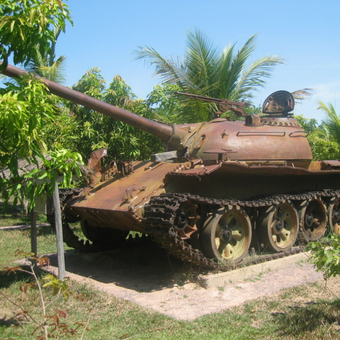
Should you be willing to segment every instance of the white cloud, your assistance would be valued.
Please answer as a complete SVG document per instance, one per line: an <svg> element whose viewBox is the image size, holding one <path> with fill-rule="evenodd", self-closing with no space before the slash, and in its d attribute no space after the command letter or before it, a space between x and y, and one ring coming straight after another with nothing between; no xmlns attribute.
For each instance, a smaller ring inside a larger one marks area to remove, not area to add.
<svg viewBox="0 0 340 340"><path fill-rule="evenodd" d="M315 91L313 95L313 98L318 101L320 100L324 102L325 103L331 103L335 106L338 100L339 103L340 101L340 80L339 80L328 83L321 83L316 85L312 87Z"/></svg>

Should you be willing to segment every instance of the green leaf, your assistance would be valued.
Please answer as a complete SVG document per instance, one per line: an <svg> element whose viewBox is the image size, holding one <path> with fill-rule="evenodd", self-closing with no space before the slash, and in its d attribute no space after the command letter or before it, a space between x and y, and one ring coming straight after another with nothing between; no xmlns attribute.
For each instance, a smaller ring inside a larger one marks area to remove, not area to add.
<svg viewBox="0 0 340 340"><path fill-rule="evenodd" d="M15 21L13 20L10 25L10 31L13 32L15 23Z"/></svg>
<svg viewBox="0 0 340 340"><path fill-rule="evenodd" d="M39 177L38 175L38 179L42 180L43 179L47 177L48 175L48 173L47 172L43 172Z"/></svg>

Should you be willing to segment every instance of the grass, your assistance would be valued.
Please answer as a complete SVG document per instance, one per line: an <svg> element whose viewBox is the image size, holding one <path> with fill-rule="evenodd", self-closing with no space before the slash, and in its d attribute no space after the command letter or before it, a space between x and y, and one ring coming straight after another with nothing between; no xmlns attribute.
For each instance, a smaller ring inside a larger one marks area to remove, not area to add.
<svg viewBox="0 0 340 340"><path fill-rule="evenodd" d="M210 314L192 321L180 321L96 290L86 285L70 282L71 290L75 293L66 300L62 298L52 303L47 313L52 313L56 309L66 311L67 315L66 319L60 318L65 322L72 326L77 322L85 323L89 320L89 330L85 332L84 339L96 340L107 339L211 339L230 339L241 340L252 339L271 340L282 339L286 340L295 339L307 340L326 339L340 339L339 323L340 307L340 300L336 297L325 294L325 289L315 284L311 284L300 287L285 290L276 296L259 299L247 303L240 307L230 309L220 313ZM25 295L19 288L31 279L22 273L4 275L0 275L0 292L28 310L37 318L41 315L37 292L33 290ZM25 323L26 335L17 322L15 318L18 308L1 296L0 301L0 339L36 339L37 334L31 335L35 329L29 321ZM7 266L12 266L15 259L14 253L16 249L30 250L30 230L0 230L0 268ZM40 254L54 252L56 242L54 233L47 227L38 228L38 250ZM53 300L52 294L47 290L46 302ZM74 338L79 339L84 326L81 326ZM217 291L223 291L223 287L219 287ZM311 296L322 296L315 298Z"/></svg>
<svg viewBox="0 0 340 340"><path fill-rule="evenodd" d="M32 222L30 216L24 216L22 215L20 207L13 208L10 204L5 212L3 212L3 203L0 197L0 212L1 210L0 219L0 227L10 226L23 225L28 225ZM40 215L37 215L37 224L42 223L47 223L46 216L42 215L38 214Z"/></svg>

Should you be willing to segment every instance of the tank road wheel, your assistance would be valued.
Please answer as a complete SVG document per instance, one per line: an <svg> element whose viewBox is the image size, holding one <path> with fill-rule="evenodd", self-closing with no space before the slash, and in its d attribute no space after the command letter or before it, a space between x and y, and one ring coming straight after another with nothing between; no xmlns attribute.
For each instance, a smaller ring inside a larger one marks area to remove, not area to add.
<svg viewBox="0 0 340 340"><path fill-rule="evenodd" d="M276 206L272 206L265 210L260 218L259 233L259 238L265 249L276 252L288 251L294 244L297 238L299 227L299 223L298 214L295 208L289 203L281 203Z"/></svg>
<svg viewBox="0 0 340 340"><path fill-rule="evenodd" d="M247 213L242 209L233 208L229 210L223 210L223 212L210 216L205 222L201 236L202 244L205 255L210 258L215 258L236 263L240 262L247 253L250 245L252 236L251 223Z"/></svg>
<svg viewBox="0 0 340 340"><path fill-rule="evenodd" d="M86 237L96 245L109 246L113 244L123 242L130 232L128 231L117 229L101 227L94 226L89 224L87 220L82 219L81 223L81 227L82 231Z"/></svg>
<svg viewBox="0 0 340 340"><path fill-rule="evenodd" d="M324 204L321 199L314 199L310 201L305 201L301 203L299 211L299 215L301 228L302 233L307 242L311 241L315 241L321 238L325 234L327 225L327 210Z"/></svg>
<svg viewBox="0 0 340 340"><path fill-rule="evenodd" d="M328 218L330 227L332 231L336 234L340 234L340 198L334 198L336 199L332 200L328 206Z"/></svg>

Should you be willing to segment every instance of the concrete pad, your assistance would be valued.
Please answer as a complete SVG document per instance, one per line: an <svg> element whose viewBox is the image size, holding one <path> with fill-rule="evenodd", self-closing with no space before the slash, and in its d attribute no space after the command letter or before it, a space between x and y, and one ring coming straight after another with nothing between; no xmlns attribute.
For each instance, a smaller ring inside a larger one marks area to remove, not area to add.
<svg viewBox="0 0 340 340"><path fill-rule="evenodd" d="M248 280L257 278L268 272L292 265L305 262L309 259L309 253L302 252L302 253L297 254L282 258L249 266L226 272L216 274L200 275L199 278L199 283L202 287L207 288L213 288L222 287L230 283L237 281Z"/></svg>
<svg viewBox="0 0 340 340"><path fill-rule="evenodd" d="M249 301L278 293L283 289L302 285L313 282L323 282L322 273L316 271L312 264L307 261L308 255L303 253L264 263L235 270L230 272L215 274L199 275L200 284L189 282L178 284L173 278L174 271L169 277L167 273L171 266L161 261L148 267L142 261L135 265L127 266L127 258L124 262L115 263L112 258L103 266L103 255L97 254L93 256L84 256L70 252L67 257L66 265L67 275L71 279L80 283L85 283L110 295L130 301L144 307L181 320L192 320L207 314L220 312L229 308L239 306ZM51 266L48 270L57 275L57 267ZM161 258L152 256L152 260Z"/></svg>

